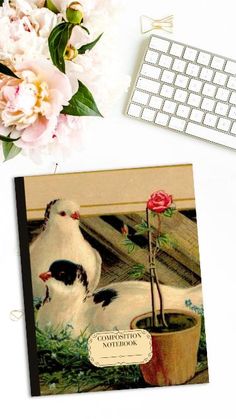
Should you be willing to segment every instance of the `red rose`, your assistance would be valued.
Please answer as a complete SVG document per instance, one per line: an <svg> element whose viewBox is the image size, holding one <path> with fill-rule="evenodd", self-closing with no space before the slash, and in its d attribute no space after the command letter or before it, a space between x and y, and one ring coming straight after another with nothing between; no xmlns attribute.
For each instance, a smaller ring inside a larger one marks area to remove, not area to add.
<svg viewBox="0 0 236 419"><path fill-rule="evenodd" d="M147 208L154 212L159 213L161 213L168 209L172 205L173 201L172 195L170 195L163 191L156 191L158 192L154 192L150 197L147 203Z"/></svg>

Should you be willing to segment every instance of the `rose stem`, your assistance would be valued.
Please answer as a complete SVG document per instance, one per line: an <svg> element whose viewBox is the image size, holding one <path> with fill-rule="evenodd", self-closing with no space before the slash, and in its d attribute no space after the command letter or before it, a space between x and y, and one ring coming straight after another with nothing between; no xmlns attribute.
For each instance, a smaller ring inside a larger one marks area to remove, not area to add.
<svg viewBox="0 0 236 419"><path fill-rule="evenodd" d="M157 327L157 319L155 315L155 308L154 291L154 287L155 269L155 265L153 265L153 259L152 240L152 236L150 223L149 212L148 208L146 208L146 217L148 228L148 235L149 255L149 264L151 283L151 294L152 314L152 325L153 327Z"/></svg>
<svg viewBox="0 0 236 419"><path fill-rule="evenodd" d="M153 261L155 268L154 267L155 277L155 282L157 289L159 297L160 304L160 308L161 318L162 322L165 327L168 327L167 322L166 324L164 309L162 292L161 291L160 284L156 268L156 257L155 259L156 253L156 248L153 255ZM157 229L157 238L160 236L161 232L161 217L159 213L157 213L158 224Z"/></svg>

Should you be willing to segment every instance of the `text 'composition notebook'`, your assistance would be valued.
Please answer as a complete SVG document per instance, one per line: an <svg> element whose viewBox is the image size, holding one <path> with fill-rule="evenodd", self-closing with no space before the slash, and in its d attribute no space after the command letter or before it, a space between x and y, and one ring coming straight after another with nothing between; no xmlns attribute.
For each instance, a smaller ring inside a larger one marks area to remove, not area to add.
<svg viewBox="0 0 236 419"><path fill-rule="evenodd" d="M149 387L208 382L207 356L197 230L192 165L169 166L22 177L15 179L22 271L31 389L32 396Z"/></svg>

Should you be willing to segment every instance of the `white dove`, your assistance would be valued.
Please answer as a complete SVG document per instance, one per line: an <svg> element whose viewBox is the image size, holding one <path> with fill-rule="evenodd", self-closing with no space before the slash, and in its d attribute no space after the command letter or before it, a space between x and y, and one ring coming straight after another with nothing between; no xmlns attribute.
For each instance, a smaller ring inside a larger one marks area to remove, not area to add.
<svg viewBox="0 0 236 419"><path fill-rule="evenodd" d="M72 326L71 336L76 337L83 333L89 336L93 333L98 331L119 330L126 330L130 329L131 320L137 316L151 311L150 283L142 281L129 281L111 284L95 291L92 295L88 293L86 272L82 266L66 260L55 261L50 267L49 271L42 273L40 277L47 287L47 298L44 303L38 311L37 320L38 327L43 330L50 326L56 333L65 328L68 324ZM202 291L201 284L195 287L185 288L178 288L161 285L164 301L165 309L178 309L191 310L186 307L185 302L187 299L191 299L192 303L198 305L202 305Z"/></svg>
<svg viewBox="0 0 236 419"><path fill-rule="evenodd" d="M87 273L88 289L91 293L96 287L100 279L102 261L99 254L84 238L79 227L79 208L77 204L68 200L55 200L48 203L45 213L45 221L43 230L32 243L30 246L30 251L31 271L33 290L33 296L40 298L45 295L45 286L39 278L40 273L48 269L52 262L58 259L67 259L75 261L75 263L83 265Z"/></svg>

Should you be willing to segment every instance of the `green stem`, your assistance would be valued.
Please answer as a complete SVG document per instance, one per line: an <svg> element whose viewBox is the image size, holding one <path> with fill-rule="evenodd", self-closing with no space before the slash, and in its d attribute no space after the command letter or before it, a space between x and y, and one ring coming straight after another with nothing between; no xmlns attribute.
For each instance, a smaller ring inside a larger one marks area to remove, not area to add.
<svg viewBox="0 0 236 419"><path fill-rule="evenodd" d="M149 211L150 210L146 209L148 229L149 256L150 271L151 281L152 306L152 316L153 320L152 322L154 327L158 325L157 316L155 315L155 311L154 288L154 284L156 285L159 298L160 305L161 325L167 327L168 327L165 317L163 299L162 293L158 276L156 268L156 264L157 244L154 249L153 251L152 242L152 231L150 222ZM161 218L160 214L157 214L158 221L157 230L157 238L160 236L161 232Z"/></svg>
<svg viewBox="0 0 236 419"><path fill-rule="evenodd" d="M146 210L146 216L148 228L148 236L149 256L149 267L150 271L151 287L151 294L152 314L152 325L153 327L157 327L157 319L155 313L155 307L154 292L155 272L155 267L153 264L153 258L152 239L152 234L150 226L150 222L149 211L147 207Z"/></svg>

